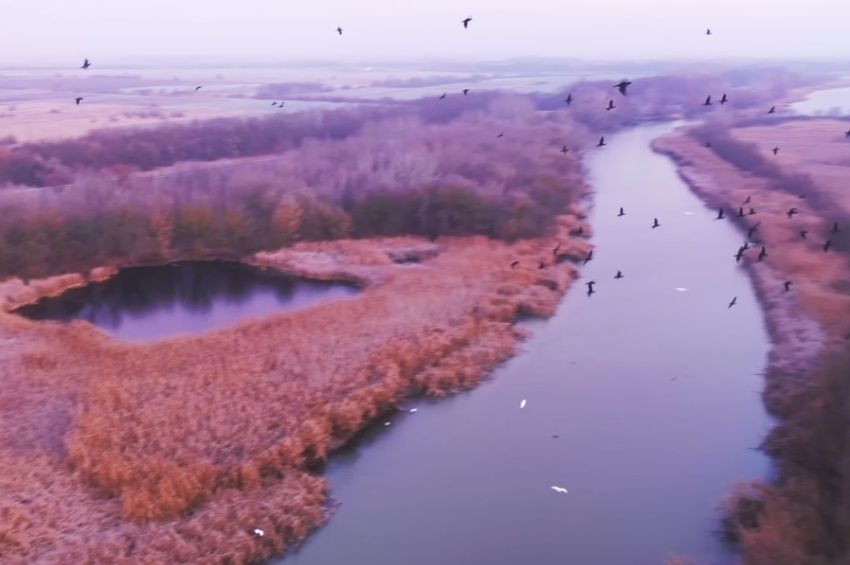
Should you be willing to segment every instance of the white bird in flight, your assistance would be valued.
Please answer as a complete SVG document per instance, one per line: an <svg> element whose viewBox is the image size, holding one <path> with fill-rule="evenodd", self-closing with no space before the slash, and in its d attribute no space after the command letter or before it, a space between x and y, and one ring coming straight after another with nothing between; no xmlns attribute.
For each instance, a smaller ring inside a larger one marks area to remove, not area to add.
<svg viewBox="0 0 850 565"><path fill-rule="evenodd" d="M527 405L527 400L525 399L523 399L520 404L520 408L522 409L523 408Z"/></svg>
<svg viewBox="0 0 850 565"><path fill-rule="evenodd" d="M687 288L677 287L676 286L675 290L681 292L685 292L689 290Z"/></svg>
<svg viewBox="0 0 850 565"><path fill-rule="evenodd" d="M254 528L252 531L253 534L259 537L262 537L264 534L264 530L260 528Z"/></svg>
<svg viewBox="0 0 850 565"><path fill-rule="evenodd" d="M416 413L418 410L418 408L413 408L408 412L412 413Z"/></svg>
<svg viewBox="0 0 850 565"><path fill-rule="evenodd" d="M566 488L554 485L550 487L553 491L564 494L567 494L568 492Z"/></svg>

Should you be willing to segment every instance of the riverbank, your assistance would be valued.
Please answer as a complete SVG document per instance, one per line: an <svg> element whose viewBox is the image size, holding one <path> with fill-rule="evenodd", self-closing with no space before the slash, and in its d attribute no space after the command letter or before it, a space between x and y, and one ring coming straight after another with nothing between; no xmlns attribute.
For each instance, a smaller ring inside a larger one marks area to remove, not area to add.
<svg viewBox="0 0 850 565"><path fill-rule="evenodd" d="M766 375L765 406L780 420L761 446L776 461L778 474L769 484L761 483L740 487L728 500L727 533L741 544L743 562L748 565L846 564L848 548L845 533L850 526L846 485L850 477L847 408L848 389L847 364L850 329L850 263L847 234L850 229L850 202L842 186L848 177L843 123L836 120L805 120L766 126L732 128L727 131L693 128L681 129L653 143L655 150L673 158L683 179L711 208L724 207L728 218L739 225L743 242L752 227L751 246L742 259L742 266L750 275L765 311L773 343ZM763 246L768 252L764 261L756 258ZM791 280L791 289L786 292L783 282ZM800 213L789 216L792 207ZM736 214L743 207L744 217ZM736 250L730 249L731 262Z"/></svg>
<svg viewBox="0 0 850 565"><path fill-rule="evenodd" d="M585 240L568 236L582 221L574 214L560 218L555 236L508 244L484 238L384 238L303 244L246 259L249 263L309 277L353 279L365 287L360 295L291 313L275 315L200 336L136 345L113 341L87 323L34 323L10 314L0 314L0 368L5 384L0 396L0 492L0 552L7 563L68 560L125 562L200 561L228 558L234 562L255 561L284 551L326 520L327 484L314 470L335 449L408 396L420 393L441 395L472 386L515 352L522 334L513 324L523 314L550 316L577 273L570 261L557 261L552 250L560 243L559 254L579 258L590 248ZM6 309L84 283L87 276L74 276L5 285ZM251 528L263 528L263 537L251 536Z"/></svg>

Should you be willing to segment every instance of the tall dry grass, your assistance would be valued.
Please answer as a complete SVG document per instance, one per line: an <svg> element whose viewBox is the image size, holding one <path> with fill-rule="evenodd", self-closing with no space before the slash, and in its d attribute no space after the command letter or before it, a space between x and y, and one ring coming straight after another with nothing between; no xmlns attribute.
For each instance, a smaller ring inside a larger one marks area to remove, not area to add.
<svg viewBox="0 0 850 565"><path fill-rule="evenodd" d="M31 324L6 316L0 318L0 339L15 339L14 355L0 364L11 384L0 398L0 428L31 430L32 441L11 449L12 439L3 437L0 516L8 517L0 534L0 555L10 562L71 560L146 562L250 562L291 548L326 518L327 484L310 470L370 422L392 410L409 394L444 394L472 386L515 351L518 337L512 325L521 312L549 315L575 275L571 264L554 262L552 250L560 240L564 252L580 256L588 245L567 235L579 220L569 215L559 220L556 236L508 244L483 237L427 239L407 238L306 243L256 257L253 262L291 272L356 278L367 285L360 295L288 314L275 315L198 337L141 345L118 344L85 325ZM399 256L421 257L423 262L412 266L395 264ZM267 535L255 539L247 530L261 526ZM65 439L51 444L51 434Z"/></svg>

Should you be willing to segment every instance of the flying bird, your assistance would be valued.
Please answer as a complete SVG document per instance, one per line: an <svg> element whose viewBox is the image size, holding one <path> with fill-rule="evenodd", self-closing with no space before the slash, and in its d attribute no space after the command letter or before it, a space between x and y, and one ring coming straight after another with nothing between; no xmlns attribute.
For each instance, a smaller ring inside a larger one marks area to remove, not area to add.
<svg viewBox="0 0 850 565"><path fill-rule="evenodd" d="M775 106L771 106L770 111L769 109L768 114L774 114L776 110L776 108Z"/></svg>
<svg viewBox="0 0 850 565"><path fill-rule="evenodd" d="M807 238L808 230L802 230L798 233L801 237L801 239L805 239Z"/></svg>
<svg viewBox="0 0 850 565"><path fill-rule="evenodd" d="M463 20L462 21L463 26L466 30L467 29L469 24L472 20L472 17L468 17Z"/></svg>
<svg viewBox="0 0 850 565"><path fill-rule="evenodd" d="M568 493L567 489L559 486L554 485L550 487L550 488L556 492L564 494Z"/></svg>
<svg viewBox="0 0 850 565"><path fill-rule="evenodd" d="M751 195L748 195L743 204L750 204L751 200Z"/></svg>
<svg viewBox="0 0 850 565"><path fill-rule="evenodd" d="M755 232L759 229L760 223L758 223L748 229L748 239L751 239Z"/></svg>
<svg viewBox="0 0 850 565"><path fill-rule="evenodd" d="M823 248L823 250L824 252L828 252L832 245L832 241L833 240L829 239L824 243Z"/></svg>
<svg viewBox="0 0 850 565"><path fill-rule="evenodd" d="M660 227L660 224L657 218L654 218L654 222L653 223L652 228L655 228Z"/></svg>
<svg viewBox="0 0 850 565"><path fill-rule="evenodd" d="M740 262L741 261L746 250L745 246L741 246L736 254L736 262Z"/></svg>
<svg viewBox="0 0 850 565"><path fill-rule="evenodd" d="M439 98L441 100L446 99L447 95L447 93L443 93Z"/></svg>
<svg viewBox="0 0 850 565"><path fill-rule="evenodd" d="M583 264L587 264L593 257L593 250L590 250L587 255L583 261Z"/></svg>
<svg viewBox="0 0 850 565"><path fill-rule="evenodd" d="M752 207L750 207L749 210L748 215L755 215L756 213L755 209Z"/></svg>
<svg viewBox="0 0 850 565"><path fill-rule="evenodd" d="M724 219L724 210L721 206L721 208L719 208L717 217L715 219L717 220Z"/></svg>
<svg viewBox="0 0 850 565"><path fill-rule="evenodd" d="M538 269L543 269L547 266L546 265L543 261L539 261Z"/></svg>
<svg viewBox="0 0 850 565"><path fill-rule="evenodd" d="M840 231L838 222L834 222L833 224L832 233L837 233Z"/></svg>
<svg viewBox="0 0 850 565"><path fill-rule="evenodd" d="M850 138L850 129L848 129L845 133L845 138Z"/></svg>
<svg viewBox="0 0 850 565"><path fill-rule="evenodd" d="M709 94L705 100L703 104L705 106L712 106L711 97Z"/></svg>
<svg viewBox="0 0 850 565"><path fill-rule="evenodd" d="M762 246L757 259L760 263L763 259L767 257L766 247Z"/></svg>
<svg viewBox="0 0 850 565"><path fill-rule="evenodd" d="M85 99L82 97L76 97L75 100L76 105L80 105L80 103Z"/></svg>
<svg viewBox="0 0 850 565"><path fill-rule="evenodd" d="M626 95L627 93L627 89L632 83L632 82L624 79L617 84L614 85L615 89L616 87L622 95Z"/></svg>
<svg viewBox="0 0 850 565"><path fill-rule="evenodd" d="M567 105L569 105L572 103L573 99L572 93L569 93L565 100L564 100ZM850 137L850 130L848 130L848 137Z"/></svg>
<svg viewBox="0 0 850 565"><path fill-rule="evenodd" d="M711 29L709 27L707 30L706 28L706 33L704 34L708 35L712 35Z"/></svg>
<svg viewBox="0 0 850 565"><path fill-rule="evenodd" d="M199 85L195 87L195 90L196 92L200 90L202 87L203 86Z"/></svg>
<svg viewBox="0 0 850 565"><path fill-rule="evenodd" d="M720 103L721 105L725 104L728 100L727 95L726 93L723 93L722 98L721 96Z"/></svg>
<svg viewBox="0 0 850 565"><path fill-rule="evenodd" d="M602 147L606 145L605 139L603 135L602 137L600 137L599 141L596 146L598 147Z"/></svg>
<svg viewBox="0 0 850 565"><path fill-rule="evenodd" d="M254 528L251 530L251 534L257 537L261 537L264 536L264 530L260 528Z"/></svg>
<svg viewBox="0 0 850 565"><path fill-rule="evenodd" d="M462 89L464 90L462 92L464 96L467 96L469 94L470 90L468 89Z"/></svg>
<svg viewBox="0 0 850 565"><path fill-rule="evenodd" d="M608 101L610 102L609 103L606 109L608 111L609 111L616 108L616 107L614 104L612 99Z"/></svg>
<svg viewBox="0 0 850 565"><path fill-rule="evenodd" d="M745 215L743 207L741 207L743 206L739 207L738 216L740 217L744 217Z"/></svg>
<svg viewBox="0 0 850 565"><path fill-rule="evenodd" d="M527 401L526 399L522 399L520 403L520 409L525 408L526 404L527 406Z"/></svg>
<svg viewBox="0 0 850 565"><path fill-rule="evenodd" d="M783 282L785 292L791 291L790 290L790 288L793 283L791 280L787 280Z"/></svg>
<svg viewBox="0 0 850 565"><path fill-rule="evenodd" d="M735 305L737 301L737 297L733 297L732 301L729 303L728 308L730 308Z"/></svg>
<svg viewBox="0 0 850 565"><path fill-rule="evenodd" d="M87 70L91 65L90 61L86 58L85 58L83 63L80 69Z"/></svg>
<svg viewBox="0 0 850 565"><path fill-rule="evenodd" d="M614 278L616 279L620 279L625 278L620 270L618 270Z"/></svg>
<svg viewBox="0 0 850 565"><path fill-rule="evenodd" d="M618 215L618 217L622 217L622 216L626 215L623 207L620 207Z"/></svg>
<svg viewBox="0 0 850 565"><path fill-rule="evenodd" d="M340 34L340 37L343 33L343 28L339 27L337 27L336 30L339 36Z"/></svg>
<svg viewBox="0 0 850 565"><path fill-rule="evenodd" d="M794 215L799 213L798 209L794 207L793 207L789 209L787 213L788 218L792 218Z"/></svg>
<svg viewBox="0 0 850 565"><path fill-rule="evenodd" d="M510 266L512 270L513 269L516 268L519 264L519 262L520 261L516 260L512 262Z"/></svg>
<svg viewBox="0 0 850 565"><path fill-rule="evenodd" d="M773 154L776 155L777 155L780 149L779 147L774 147L772 150Z"/></svg>
<svg viewBox="0 0 850 565"><path fill-rule="evenodd" d="M277 106L277 102L275 101L271 103L271 106Z"/></svg>
<svg viewBox="0 0 850 565"><path fill-rule="evenodd" d="M566 154L570 151L569 150L566 145L563 145L560 151L561 151L562 154Z"/></svg>

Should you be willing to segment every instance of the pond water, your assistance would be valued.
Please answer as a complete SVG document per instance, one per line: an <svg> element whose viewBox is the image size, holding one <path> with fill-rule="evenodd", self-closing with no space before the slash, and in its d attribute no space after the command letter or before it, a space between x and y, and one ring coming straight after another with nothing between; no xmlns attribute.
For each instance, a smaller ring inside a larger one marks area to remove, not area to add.
<svg viewBox="0 0 850 565"><path fill-rule="evenodd" d="M70 290L60 296L44 299L37 303L18 309L17 313L32 319L64 321L85 320L99 327L114 337L126 341L151 341L182 335L192 335L232 325L245 319L307 307L325 300L353 295L358 291L353 285L299 279L237 263L211 261L207 262L183 262L160 266L125 268L109 280Z"/></svg>

